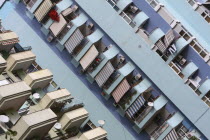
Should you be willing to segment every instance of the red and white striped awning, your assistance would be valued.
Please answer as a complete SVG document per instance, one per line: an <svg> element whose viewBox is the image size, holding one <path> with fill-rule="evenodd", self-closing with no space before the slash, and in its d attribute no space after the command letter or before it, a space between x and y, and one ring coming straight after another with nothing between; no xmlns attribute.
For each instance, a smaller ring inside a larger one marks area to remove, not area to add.
<svg viewBox="0 0 210 140"><path fill-rule="evenodd" d="M117 87L112 93L113 98L114 98L116 103L118 103L120 100L130 88L130 86L126 79L124 79Z"/></svg>
<svg viewBox="0 0 210 140"><path fill-rule="evenodd" d="M107 63L102 69L96 76L95 79L97 83L99 86L100 87L104 86L103 85L108 79L114 71L115 70L110 61L107 62Z"/></svg>
<svg viewBox="0 0 210 140"><path fill-rule="evenodd" d="M163 140L178 140L179 138L176 131L174 129L169 133L168 134Z"/></svg>

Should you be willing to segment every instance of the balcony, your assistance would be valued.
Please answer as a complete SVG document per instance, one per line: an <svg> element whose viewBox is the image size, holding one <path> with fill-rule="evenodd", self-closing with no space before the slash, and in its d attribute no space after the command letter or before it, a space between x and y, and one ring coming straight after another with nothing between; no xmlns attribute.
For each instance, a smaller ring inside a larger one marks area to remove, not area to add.
<svg viewBox="0 0 210 140"><path fill-rule="evenodd" d="M203 98L202 96L202 100L210 107L210 92L208 92Z"/></svg>
<svg viewBox="0 0 210 140"><path fill-rule="evenodd" d="M101 56L99 56L101 55L97 56L89 66L88 65L87 72L89 73L93 72L103 60Z"/></svg>
<svg viewBox="0 0 210 140"><path fill-rule="evenodd" d="M198 94L202 97L209 94L210 88L210 79L207 79L205 80L201 83L199 87L199 88L195 91L200 93Z"/></svg>
<svg viewBox="0 0 210 140"><path fill-rule="evenodd" d="M138 115L138 116L135 120L135 122L139 124L148 114L152 109L154 107L148 106Z"/></svg>
<svg viewBox="0 0 210 140"><path fill-rule="evenodd" d="M75 127L78 128L80 128L81 124L88 118L89 114L86 110L85 108L81 108L77 109L70 111L66 113L60 118L59 123L63 124L62 125L62 129L65 130Z"/></svg>
<svg viewBox="0 0 210 140"><path fill-rule="evenodd" d="M148 125L153 123L153 121L157 122L159 124L155 126L158 126L162 125L164 119L165 121L166 119L165 117L161 117L161 113L162 114L167 111L164 108L164 107L167 103L168 101L164 98L166 97L161 96L159 97L153 102L153 106L151 107L147 107L145 111L143 109L142 115L140 112L139 116L135 117L138 119L136 119L134 127L133 127L136 132L139 133L144 129L145 129L146 125L148 127L148 131L150 131L147 133L151 134L157 127L152 127L154 126L150 125L151 126L151 130L150 127ZM158 118L156 119L153 118ZM167 112L166 114L168 114Z"/></svg>
<svg viewBox="0 0 210 140"><path fill-rule="evenodd" d="M99 53L101 53L105 51L104 49L107 47L103 44L102 40L103 36L103 33L97 29L97 30L93 32L89 37L88 35L86 39L85 37L84 43L80 44L82 46L78 46L78 48L79 48L77 52L75 53L74 58L77 64L83 57L84 57L92 46L95 46Z"/></svg>
<svg viewBox="0 0 210 140"><path fill-rule="evenodd" d="M181 69L175 64L177 63L172 62L168 65L174 70L175 74L176 72L178 76L183 79L184 77L184 76L181 71Z"/></svg>
<svg viewBox="0 0 210 140"><path fill-rule="evenodd" d="M49 85L50 81L52 81L53 77L52 73L47 69L43 69L45 70L41 70L27 74L27 75L24 79L25 82L33 89L38 89L38 88L42 89L48 85Z"/></svg>
<svg viewBox="0 0 210 140"><path fill-rule="evenodd" d="M44 110L43 110L28 114L24 116L22 116L12 128L13 131L17 131L18 132L16 136L14 136L14 139L32 139L35 137L37 137L37 133L40 139L42 139L49 131L57 121L57 117L56 114L53 113L51 109L46 109ZM42 128L44 127L45 129ZM19 129L22 128L21 130Z"/></svg>
<svg viewBox="0 0 210 140"><path fill-rule="evenodd" d="M11 31L5 31L7 32L0 33L0 51L3 51L8 52L13 48L15 44L19 42L19 38L16 33L15 33Z"/></svg>
<svg viewBox="0 0 210 140"><path fill-rule="evenodd" d="M119 15L122 16L122 17L133 29L136 25L130 17L124 12L123 12Z"/></svg>
<svg viewBox="0 0 210 140"><path fill-rule="evenodd" d="M5 59L0 55L0 74L6 69L7 63Z"/></svg>
<svg viewBox="0 0 210 140"><path fill-rule="evenodd" d="M22 82L18 82L1 86L0 87L0 110L3 111L10 109L17 110L21 107L30 95L31 93L31 89L25 82L21 81Z"/></svg>
<svg viewBox="0 0 210 140"><path fill-rule="evenodd" d="M108 79L104 84L102 88L104 89L108 89L117 79L120 75L120 73L116 71L112 74L111 75Z"/></svg>
<svg viewBox="0 0 210 140"><path fill-rule="evenodd" d="M155 117L150 125L145 128L145 130L149 135L150 133L151 139L157 140L161 140L174 139L174 140L179 138L179 137L175 129L183 120L185 118L179 113L181 112L172 113L171 115L167 110L163 110L159 113L163 113L164 114L159 114Z"/></svg>
<svg viewBox="0 0 210 140"><path fill-rule="evenodd" d="M166 122L164 122L164 124L158 127L150 136L155 140L169 127L169 124Z"/></svg>
<svg viewBox="0 0 210 140"><path fill-rule="evenodd" d="M118 0L106 0L110 5L110 6L114 8L112 9L115 9L118 13L119 9L118 6L116 4Z"/></svg>
<svg viewBox="0 0 210 140"><path fill-rule="evenodd" d="M97 140L102 140L106 139L107 135L107 133L103 128L99 127L95 128L86 132L83 133L79 138L79 139L84 140L82 139L87 140L94 140L99 139Z"/></svg>
<svg viewBox="0 0 210 140"><path fill-rule="evenodd" d="M7 64L7 70L12 72L13 71L22 70L24 71L28 69L30 65L33 65L31 64L35 61L36 57L31 51L23 51L25 52L21 52L13 54L12 54L8 57L7 62L8 66Z"/></svg>
<svg viewBox="0 0 210 140"><path fill-rule="evenodd" d="M114 91L114 90L126 77L127 76L134 71L135 67L134 69L134 66L129 62L127 63L116 72L114 73L113 74L114 77L113 78L115 79L111 80L111 82L110 86L106 89L105 87L104 92L109 95ZM110 77L110 79L112 78L112 74ZM109 81L108 79L107 83Z"/></svg>

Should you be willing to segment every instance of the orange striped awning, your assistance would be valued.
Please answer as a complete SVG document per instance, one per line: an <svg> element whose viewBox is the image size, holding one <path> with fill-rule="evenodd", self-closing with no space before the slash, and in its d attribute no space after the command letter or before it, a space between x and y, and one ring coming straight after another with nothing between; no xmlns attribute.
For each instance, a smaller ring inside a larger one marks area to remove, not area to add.
<svg viewBox="0 0 210 140"><path fill-rule="evenodd" d="M130 86L127 80L125 78L117 87L113 92L112 95L115 100L115 101L117 104L120 100L130 88Z"/></svg>

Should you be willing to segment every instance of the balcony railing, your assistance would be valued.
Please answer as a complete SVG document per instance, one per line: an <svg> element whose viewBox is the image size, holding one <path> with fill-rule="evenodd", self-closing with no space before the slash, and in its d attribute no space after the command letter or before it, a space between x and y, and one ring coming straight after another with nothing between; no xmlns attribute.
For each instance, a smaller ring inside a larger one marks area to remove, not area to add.
<svg viewBox="0 0 210 140"><path fill-rule="evenodd" d="M129 16L124 12L123 12L120 14L127 23L133 28L134 28L136 24L135 24Z"/></svg>
<svg viewBox="0 0 210 140"><path fill-rule="evenodd" d="M136 118L136 122L139 123L143 120L152 109L154 107L149 106L147 107L146 107L142 113Z"/></svg>
<svg viewBox="0 0 210 140"><path fill-rule="evenodd" d="M182 78L184 78L184 76L181 71L181 70L178 66L177 67L175 63L171 62L169 65L174 71L175 72Z"/></svg>
<svg viewBox="0 0 210 140"><path fill-rule="evenodd" d="M164 123L164 124L157 128L158 129L154 131L151 135L151 137L155 139L156 140L168 127L169 126L167 122Z"/></svg>
<svg viewBox="0 0 210 140"><path fill-rule="evenodd" d="M117 11L119 11L119 9L116 5L116 2L113 0L106 0L111 6L111 8L112 6L114 10L115 9Z"/></svg>

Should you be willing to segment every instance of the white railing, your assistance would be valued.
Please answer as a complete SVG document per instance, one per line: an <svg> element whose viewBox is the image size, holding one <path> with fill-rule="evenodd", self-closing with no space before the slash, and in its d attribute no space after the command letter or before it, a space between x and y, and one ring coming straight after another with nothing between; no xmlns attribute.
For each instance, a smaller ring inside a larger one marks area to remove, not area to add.
<svg viewBox="0 0 210 140"><path fill-rule="evenodd" d="M177 67L175 63L171 62L169 65L174 71L175 72L182 78L184 77L184 76L181 71L181 70L178 66Z"/></svg>
<svg viewBox="0 0 210 140"><path fill-rule="evenodd" d="M136 24L135 24L129 16L124 12L123 12L120 14L127 23L133 28L134 28Z"/></svg>
<svg viewBox="0 0 210 140"><path fill-rule="evenodd" d="M206 10L201 4L202 8L201 6L202 10L201 12L201 9L197 11L209 24L210 22L210 14L209 14L207 10L206 12ZM193 8L195 4L197 4L199 8L200 5L194 0L187 0L188 4L189 3Z"/></svg>

